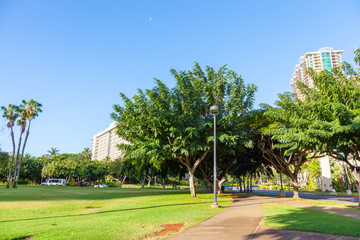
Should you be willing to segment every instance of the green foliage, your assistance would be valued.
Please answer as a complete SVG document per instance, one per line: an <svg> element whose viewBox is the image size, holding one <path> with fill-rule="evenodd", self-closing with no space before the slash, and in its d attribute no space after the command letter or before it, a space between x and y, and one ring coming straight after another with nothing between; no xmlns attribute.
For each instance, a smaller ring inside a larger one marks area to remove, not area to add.
<svg viewBox="0 0 360 240"><path fill-rule="evenodd" d="M18 180L18 184L21 185L26 185L30 182L27 180Z"/></svg>
<svg viewBox="0 0 360 240"><path fill-rule="evenodd" d="M20 175L22 178L22 179L26 179L30 180L34 182L40 183L41 179L41 173L43 165L42 164L41 158L39 158L33 157L28 154L27 153L24 157L21 170Z"/></svg>
<svg viewBox="0 0 360 240"><path fill-rule="evenodd" d="M358 64L360 69L360 48L359 48L355 50L354 53L354 62Z"/></svg>
<svg viewBox="0 0 360 240"><path fill-rule="evenodd" d="M5 180L7 175L8 175L8 167L10 163L11 159L8 153L4 152L1 151L1 148L0 151L0 178L1 180Z"/></svg>
<svg viewBox="0 0 360 240"><path fill-rule="evenodd" d="M217 117L218 143L224 146L223 150L230 154L234 155L235 150L251 146L251 141L244 128L246 114L252 109L256 87L251 84L245 85L241 77L233 71L229 70L224 66L217 71L208 66L204 72L196 62L194 68L189 71L178 71L171 69L172 74L176 81L176 86L172 90L159 80L155 78L155 88L148 90L138 90L138 94L131 99L120 93L124 105L113 105L114 111L111 115L117 122L118 135L128 143L118 145L124 154L124 159L132 163L142 175L146 174L140 169L148 169L154 166L158 169L164 169L164 165L174 165L173 170L180 168L175 165L183 164L188 169L191 179L196 168L206 157L214 140L213 135L213 117L208 109L213 105L218 105L220 111Z"/></svg>
<svg viewBox="0 0 360 240"><path fill-rule="evenodd" d="M302 94L294 97L291 93L286 93L279 95L279 99L276 103L276 108L267 107L263 116L272 120L268 122L265 128L261 125L257 127L266 136L271 136L271 140L268 141L268 146L272 146L279 151L284 150L284 156L290 156L301 152L306 153L307 158L304 162L310 159L319 157L323 155L328 155L345 162L349 165L352 171L360 170L360 158L359 154L360 146L360 78L357 74L347 77L343 74L350 74L351 67L345 63L342 69L338 68L334 68L332 72L324 71L317 73L310 69L308 71L309 76L313 79L313 86L308 86L302 82L297 82L297 86ZM360 174L353 175L360 181ZM358 161L352 161L352 156ZM299 165L299 160L294 166ZM318 172L317 168L312 170ZM300 96L304 98L299 99Z"/></svg>

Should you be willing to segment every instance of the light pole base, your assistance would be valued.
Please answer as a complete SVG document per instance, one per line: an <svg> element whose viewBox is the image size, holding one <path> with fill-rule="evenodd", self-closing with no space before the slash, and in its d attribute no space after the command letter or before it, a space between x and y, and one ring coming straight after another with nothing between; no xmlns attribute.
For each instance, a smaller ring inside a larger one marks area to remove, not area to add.
<svg viewBox="0 0 360 240"><path fill-rule="evenodd" d="M211 206L211 208L219 208L220 207L217 203L213 203Z"/></svg>
<svg viewBox="0 0 360 240"><path fill-rule="evenodd" d="M280 192L280 197L285 197L285 193L283 189L281 189Z"/></svg>

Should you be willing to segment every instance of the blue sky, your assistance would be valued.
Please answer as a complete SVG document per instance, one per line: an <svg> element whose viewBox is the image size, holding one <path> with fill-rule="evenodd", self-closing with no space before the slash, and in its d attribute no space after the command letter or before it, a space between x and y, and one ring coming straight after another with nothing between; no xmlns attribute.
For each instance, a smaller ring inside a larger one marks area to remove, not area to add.
<svg viewBox="0 0 360 240"><path fill-rule="evenodd" d="M353 53L355 46L360 47L360 1L349 1L208 1L119 1L111 0L103 1L79 0L75 1L45 0L20 1L14 0L0 0L0 105L19 104L22 99L34 99L43 104L43 112L33 123L26 152L39 157L54 146L63 153L77 153L90 146L93 135L105 129L112 121L109 116L112 111L112 105L120 103L119 91L131 97L140 89L152 88L154 84L153 78L158 78L171 87L175 85L169 71L171 67L181 71L191 69L195 61L204 67L208 65L217 68L225 64L243 77L244 81L257 85L256 103L273 103L280 92L291 91L289 81L300 56L307 52L326 47L344 50L343 59L353 64ZM4 151L12 151L10 136L5 120L0 119L0 148Z"/></svg>

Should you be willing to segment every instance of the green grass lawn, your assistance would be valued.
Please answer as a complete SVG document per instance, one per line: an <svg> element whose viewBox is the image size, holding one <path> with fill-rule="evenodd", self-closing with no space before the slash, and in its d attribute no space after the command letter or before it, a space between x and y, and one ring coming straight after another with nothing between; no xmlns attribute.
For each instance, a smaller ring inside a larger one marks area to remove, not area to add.
<svg viewBox="0 0 360 240"><path fill-rule="evenodd" d="M345 203L340 202L324 201L320 200L306 199L302 198L296 199L292 199L291 197L291 200L298 201L298 202L302 202L314 205L332 205L338 207L350 208L355 210L359 210L360 212L360 209L357 205Z"/></svg>
<svg viewBox="0 0 360 240"><path fill-rule="evenodd" d="M330 192L315 191L301 190L300 191L300 192L305 193L317 194L326 195L330 195ZM357 192L352 192L352 194L350 195L347 196L359 196L359 193ZM345 192L337 192L337 195L347 195L347 193Z"/></svg>
<svg viewBox="0 0 360 240"><path fill-rule="evenodd" d="M94 188L60 187L21 186L17 189L6 189L5 186L0 186L0 239L55 239L88 239L99 239L103 240L110 239L141 239L163 229L161 225L169 223L185 223L184 229L209 218L225 208L215 209L209 208L213 201L212 194L198 194L198 198L191 198L189 191L150 189L128 189L110 188L104 189ZM217 200L221 206L226 207L231 204L231 195L220 195Z"/></svg>
<svg viewBox="0 0 360 240"><path fill-rule="evenodd" d="M263 204L264 210L264 218L262 221L262 225L270 228L274 228L303 231L308 232L314 232L348 236L360 237L360 221L355 219L321 211L296 207L291 205L279 203L269 203L267 204Z"/></svg>

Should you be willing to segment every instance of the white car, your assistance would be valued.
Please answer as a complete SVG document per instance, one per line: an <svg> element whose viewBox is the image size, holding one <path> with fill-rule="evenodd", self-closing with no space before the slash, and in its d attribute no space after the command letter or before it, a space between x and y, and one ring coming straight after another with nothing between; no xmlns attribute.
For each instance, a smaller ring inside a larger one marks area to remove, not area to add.
<svg viewBox="0 0 360 240"><path fill-rule="evenodd" d="M107 188L108 186L104 184L99 184L101 185L94 185L94 187L103 188Z"/></svg>
<svg viewBox="0 0 360 240"><path fill-rule="evenodd" d="M57 179L52 178L48 179L44 182L41 183L42 186L66 186L66 179Z"/></svg>
<svg viewBox="0 0 360 240"><path fill-rule="evenodd" d="M228 185L224 184L221 185L223 186L225 190L227 190L231 191L232 189L232 187Z"/></svg>

